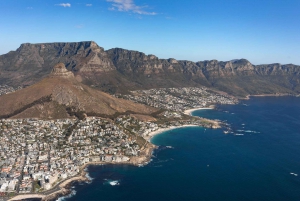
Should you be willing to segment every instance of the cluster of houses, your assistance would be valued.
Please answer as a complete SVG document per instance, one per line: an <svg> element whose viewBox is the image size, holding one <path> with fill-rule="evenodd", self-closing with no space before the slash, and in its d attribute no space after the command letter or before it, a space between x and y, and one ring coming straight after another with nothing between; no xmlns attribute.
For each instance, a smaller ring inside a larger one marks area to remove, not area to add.
<svg viewBox="0 0 300 201"><path fill-rule="evenodd" d="M157 123L153 122L149 122L141 121L129 115L125 115L118 117L116 120L116 124L119 125L125 129L127 129L127 131L130 127L130 132L138 135L143 137L150 133L159 129L159 125Z"/></svg>
<svg viewBox="0 0 300 201"><path fill-rule="evenodd" d="M131 94L127 95L119 95L118 97L134 101L135 102L142 103L154 107L180 112L182 112L188 109L199 107L206 107L212 104L235 104L238 102L235 98L225 95L215 93L204 87L199 88L195 87L185 87L183 88L161 88L157 89L143 90L131 91Z"/></svg>
<svg viewBox="0 0 300 201"><path fill-rule="evenodd" d="M131 138L120 129L114 122L104 119L92 117L84 120L66 119L55 120L21 119L4 119L0 121L0 153L1 157L0 164L0 192L9 192L26 193L37 192L50 189L58 183L66 179L78 175L83 164L99 162L125 162L129 161L131 156L137 156L139 152L139 146L135 143L135 139Z"/></svg>
<svg viewBox="0 0 300 201"><path fill-rule="evenodd" d="M0 196L10 193L29 193L47 191L66 179L73 177L79 174L83 165L93 163L112 163L129 162L132 156L139 156L141 149L146 143L145 137L150 133L161 128L166 128L172 126L179 126L188 124L206 126L207 122L199 118L182 119L183 111L191 108L200 107L205 107L210 104L234 104L238 101L231 97L211 92L206 88L187 87L189 88L168 88L145 90L133 91L131 95L124 95L123 98L146 104L154 107L167 109L159 115L165 120L158 123L147 121L142 121L131 115L124 115L112 120L95 117L88 117L83 120L73 119L44 120L36 119L0 119ZM6 86L0 86L0 93L9 93L10 88ZM168 121L168 118L173 119L173 121Z"/></svg>
<svg viewBox="0 0 300 201"><path fill-rule="evenodd" d="M22 88L21 86L20 88L20 86L16 88L6 85L0 85L0 95L8 94L9 93L13 92Z"/></svg>
<svg viewBox="0 0 300 201"><path fill-rule="evenodd" d="M178 119L170 121L166 118L161 122L159 124L155 122L143 121L139 120L135 118L130 115L125 115L121 116L116 119L115 123L124 129L130 131L130 133L136 134L136 136L140 136L146 139L148 139L146 137L152 132L156 131L161 128L177 127L185 125L194 125L212 128L216 128L219 127L219 123L221 123L217 120L210 120L206 119L198 118L180 119L181 115L179 113L167 111L168 112L163 112L161 115L165 117L169 115L175 115L179 118Z"/></svg>

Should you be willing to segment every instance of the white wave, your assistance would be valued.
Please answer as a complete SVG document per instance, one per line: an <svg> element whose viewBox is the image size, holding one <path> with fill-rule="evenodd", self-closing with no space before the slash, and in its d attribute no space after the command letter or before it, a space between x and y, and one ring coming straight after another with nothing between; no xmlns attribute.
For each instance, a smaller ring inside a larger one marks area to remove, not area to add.
<svg viewBox="0 0 300 201"><path fill-rule="evenodd" d="M147 165L153 161L153 159L150 159L150 160L143 163L138 164L138 167L143 167ZM156 158L153 156L152 156L152 157Z"/></svg>
<svg viewBox="0 0 300 201"><path fill-rule="evenodd" d="M235 130L239 132L252 133L260 133L260 132L249 130Z"/></svg>
<svg viewBox="0 0 300 201"><path fill-rule="evenodd" d="M175 160L171 158L172 159L160 160L155 162L154 164L163 163L165 163L171 160Z"/></svg>
<svg viewBox="0 0 300 201"><path fill-rule="evenodd" d="M90 181L86 183L91 183L92 179L93 180L95 179L91 177L88 172L87 172L85 176L86 176L86 178Z"/></svg>
<svg viewBox="0 0 300 201"><path fill-rule="evenodd" d="M235 135L239 136L243 136L245 134L237 134L239 133L235 134Z"/></svg>
<svg viewBox="0 0 300 201"><path fill-rule="evenodd" d="M119 181L117 180L113 180L115 181L111 181L108 183L112 186L120 185Z"/></svg>
<svg viewBox="0 0 300 201"><path fill-rule="evenodd" d="M298 176L298 174L292 172L289 174L296 176Z"/></svg>
<svg viewBox="0 0 300 201"><path fill-rule="evenodd" d="M250 130L246 130L243 132L254 133L261 133L259 132Z"/></svg>
<svg viewBox="0 0 300 201"><path fill-rule="evenodd" d="M166 146L166 148L173 149L175 148L171 146Z"/></svg>
<svg viewBox="0 0 300 201"><path fill-rule="evenodd" d="M108 184L112 186L120 185L120 180L116 180L104 179L106 182L102 183L107 185Z"/></svg>
<svg viewBox="0 0 300 201"><path fill-rule="evenodd" d="M59 198L55 201L63 201L67 200L67 199L72 197L76 195L76 191L75 190L71 190L71 193L65 196Z"/></svg>

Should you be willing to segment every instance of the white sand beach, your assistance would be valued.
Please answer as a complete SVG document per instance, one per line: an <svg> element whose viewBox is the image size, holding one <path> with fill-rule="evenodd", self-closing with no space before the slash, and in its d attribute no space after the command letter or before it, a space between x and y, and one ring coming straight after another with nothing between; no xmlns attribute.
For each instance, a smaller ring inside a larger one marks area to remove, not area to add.
<svg viewBox="0 0 300 201"><path fill-rule="evenodd" d="M193 114L191 113L198 110L211 109L215 109L212 107L208 107L206 108L195 108L187 110L184 111L184 114L192 116L191 115Z"/></svg>
<svg viewBox="0 0 300 201"><path fill-rule="evenodd" d="M151 138L156 135L161 134L166 131L175 129L185 127L197 127L200 125L183 125L179 126L173 126L166 128L160 128L157 130L150 133L146 136L144 138L148 141L150 142Z"/></svg>

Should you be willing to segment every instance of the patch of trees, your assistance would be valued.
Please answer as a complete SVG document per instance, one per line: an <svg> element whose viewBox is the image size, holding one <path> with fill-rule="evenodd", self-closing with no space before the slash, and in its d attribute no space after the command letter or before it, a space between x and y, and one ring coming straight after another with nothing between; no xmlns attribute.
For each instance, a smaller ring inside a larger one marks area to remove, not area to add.
<svg viewBox="0 0 300 201"><path fill-rule="evenodd" d="M73 106L69 107L66 108L67 113L71 116L75 116L76 117L80 120L84 120L86 116L84 111L81 111L76 108Z"/></svg>

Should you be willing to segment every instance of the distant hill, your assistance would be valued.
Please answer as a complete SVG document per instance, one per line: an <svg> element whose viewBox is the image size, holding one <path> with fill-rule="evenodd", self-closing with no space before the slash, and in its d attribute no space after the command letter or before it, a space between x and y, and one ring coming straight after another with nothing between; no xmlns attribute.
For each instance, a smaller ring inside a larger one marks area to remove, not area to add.
<svg viewBox="0 0 300 201"><path fill-rule="evenodd" d="M111 93L125 93L129 90L163 87L202 86L211 87L238 96L265 94L285 93L300 94L300 66L291 64L284 65L278 64L254 65L245 59L238 59L224 62L215 60L195 62L189 61L181 61L174 59L160 59L153 55L146 55L141 52L116 48L105 51L93 41L88 42L68 43L57 43L23 44L16 50L0 56L0 84L8 84L13 86L24 85L30 85L39 81L50 73L53 66L57 63L61 62L65 64L68 70L73 72L77 80L88 85L105 91Z"/></svg>
<svg viewBox="0 0 300 201"><path fill-rule="evenodd" d="M116 98L106 93L91 88L77 81L72 73L66 69L63 63L59 63L53 68L51 73L47 77L36 83L30 86L12 93L0 96L0 114L1 118L30 118L34 117L46 119L66 118L70 116L74 115L80 118L84 115L93 116L112 117L117 114L129 113L138 114L150 114L158 110L144 105L134 103L126 100Z"/></svg>

